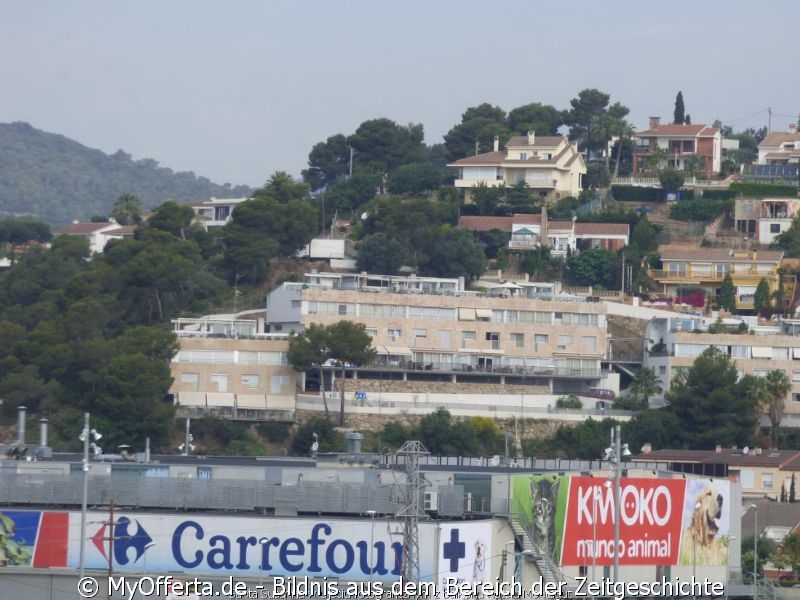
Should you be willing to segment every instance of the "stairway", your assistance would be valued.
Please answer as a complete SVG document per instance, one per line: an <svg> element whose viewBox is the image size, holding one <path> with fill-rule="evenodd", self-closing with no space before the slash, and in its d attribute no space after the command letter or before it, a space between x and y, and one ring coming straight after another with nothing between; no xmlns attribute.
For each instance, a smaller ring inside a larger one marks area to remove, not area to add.
<svg viewBox="0 0 800 600"><path fill-rule="evenodd" d="M546 552L534 543L528 531L524 526L514 515L509 520L510 525L514 533L519 546L522 548L523 555L527 561L534 563L542 578L543 584L554 583L562 583L563 577L555 564L548 557Z"/></svg>

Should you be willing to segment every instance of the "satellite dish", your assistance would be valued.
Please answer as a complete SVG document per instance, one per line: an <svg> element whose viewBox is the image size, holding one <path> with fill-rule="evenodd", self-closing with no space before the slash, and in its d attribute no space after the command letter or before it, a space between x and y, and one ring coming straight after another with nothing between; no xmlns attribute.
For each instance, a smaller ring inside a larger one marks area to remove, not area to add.
<svg viewBox="0 0 800 600"><path fill-rule="evenodd" d="M494 455L490 460L490 466L495 467L499 466L500 462L500 456L498 455Z"/></svg>
<svg viewBox="0 0 800 600"><path fill-rule="evenodd" d="M745 446L742 450L742 454L746 456L747 454L748 456L750 451L749 447L750 446Z"/></svg>

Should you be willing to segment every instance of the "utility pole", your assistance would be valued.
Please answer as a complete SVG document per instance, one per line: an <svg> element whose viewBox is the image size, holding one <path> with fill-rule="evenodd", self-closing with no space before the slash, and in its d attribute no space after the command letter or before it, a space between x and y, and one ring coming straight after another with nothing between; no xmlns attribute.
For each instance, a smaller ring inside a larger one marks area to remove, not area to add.
<svg viewBox="0 0 800 600"><path fill-rule="evenodd" d="M771 133L771 125L772 111L771 107L769 108L768 109L768 134Z"/></svg>
<svg viewBox="0 0 800 600"><path fill-rule="evenodd" d="M349 177L352 177L353 173L353 161L354 151L352 146L349 146Z"/></svg>
<svg viewBox="0 0 800 600"><path fill-rule="evenodd" d="M403 498L405 506L398 514L402 518L403 536L403 549L401 575L406 581L419 581L420 576L419 565L419 548L418 525L419 517L424 515L420 505L420 498L422 487L422 481L419 464L421 456L430 454L420 441L407 441L397 450L397 456L403 456L405 460L406 480Z"/></svg>
<svg viewBox="0 0 800 600"><path fill-rule="evenodd" d="M113 556L115 536L114 533L116 522L115 524L114 516L115 504L114 499L112 499L109 508L109 520L106 524L108 527L108 533L104 539L104 540L108 541L108 577L107 581L111 582L113 575ZM108 600L112 600L110 585L109 586L109 591Z"/></svg>

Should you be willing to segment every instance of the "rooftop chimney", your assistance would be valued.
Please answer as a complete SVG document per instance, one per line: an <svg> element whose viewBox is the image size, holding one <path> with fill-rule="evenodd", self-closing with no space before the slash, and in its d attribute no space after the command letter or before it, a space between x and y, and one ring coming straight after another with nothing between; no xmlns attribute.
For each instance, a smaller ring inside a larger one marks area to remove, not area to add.
<svg viewBox="0 0 800 600"><path fill-rule="evenodd" d="M534 145L535 141L535 135L534 131L528 131L527 134L528 145Z"/></svg>
<svg viewBox="0 0 800 600"><path fill-rule="evenodd" d="M494 136L493 145L493 150L494 152L498 152L499 150L499 136Z"/></svg>
<svg viewBox="0 0 800 600"><path fill-rule="evenodd" d="M649 128L652 130L657 129L660 125L660 116L652 116L650 117L649 118Z"/></svg>
<svg viewBox="0 0 800 600"><path fill-rule="evenodd" d="M45 448L48 444L48 428L49 420L45 418L39 419L40 429L40 446Z"/></svg>
<svg viewBox="0 0 800 600"><path fill-rule="evenodd" d="M17 444L21 446L25 445L26 441L26 412L27 408L24 406L18 406L18 435Z"/></svg>
<svg viewBox="0 0 800 600"><path fill-rule="evenodd" d="M719 444L717 444L715 449L715 453L720 454L722 453L722 446Z"/></svg>

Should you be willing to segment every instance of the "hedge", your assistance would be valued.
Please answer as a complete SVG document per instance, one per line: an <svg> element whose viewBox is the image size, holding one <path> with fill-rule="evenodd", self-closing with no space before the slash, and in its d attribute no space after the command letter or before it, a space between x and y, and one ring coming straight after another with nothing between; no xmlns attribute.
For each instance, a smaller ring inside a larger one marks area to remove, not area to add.
<svg viewBox="0 0 800 600"><path fill-rule="evenodd" d="M665 193L663 189L659 188L632 186L622 186L614 185L611 189L614 200L619 201L642 202L661 202L665 201ZM680 190L680 195L681 199L694 199L694 190Z"/></svg>
<svg viewBox="0 0 800 600"><path fill-rule="evenodd" d="M674 204L670 208L670 218L683 221L693 221L710 222L722 213L733 208L735 202L731 199L713 199L709 200L704 198L699 200L682 200Z"/></svg>
<svg viewBox="0 0 800 600"><path fill-rule="evenodd" d="M727 189L709 189L702 191L702 198L707 200L718 199L726 200L735 198L738 194L737 190Z"/></svg>
<svg viewBox="0 0 800 600"><path fill-rule="evenodd" d="M730 190L749 197L797 197L798 191L798 187L793 185L781 184L769 184L741 182L737 182L730 185Z"/></svg>

